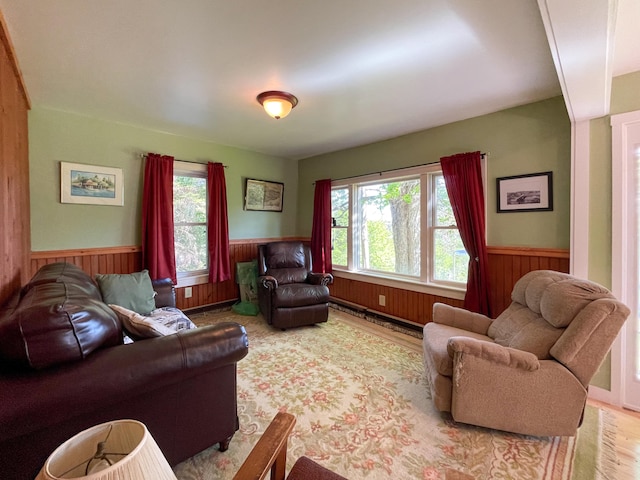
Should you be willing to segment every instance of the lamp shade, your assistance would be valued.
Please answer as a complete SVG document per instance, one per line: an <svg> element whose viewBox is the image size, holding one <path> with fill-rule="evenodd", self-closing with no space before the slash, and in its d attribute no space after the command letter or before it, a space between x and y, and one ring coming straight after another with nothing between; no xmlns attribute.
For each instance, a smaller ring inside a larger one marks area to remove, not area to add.
<svg viewBox="0 0 640 480"><path fill-rule="evenodd" d="M134 420L117 420L92 427L79 433L58 447L47 459L36 480L80 479L89 480L145 479L164 480L176 480L176 477L155 441L144 424Z"/></svg>
<svg viewBox="0 0 640 480"><path fill-rule="evenodd" d="M258 102L262 105L266 112L272 117L278 119L286 117L297 104L298 100L295 96L289 93L280 91L267 91L259 94L257 97Z"/></svg>

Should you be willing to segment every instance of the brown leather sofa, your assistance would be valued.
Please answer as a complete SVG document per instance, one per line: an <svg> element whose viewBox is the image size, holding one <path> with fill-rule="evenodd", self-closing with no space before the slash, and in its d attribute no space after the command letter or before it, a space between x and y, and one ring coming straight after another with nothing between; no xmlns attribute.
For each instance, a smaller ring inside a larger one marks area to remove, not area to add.
<svg viewBox="0 0 640 480"><path fill-rule="evenodd" d="M91 278L74 265L60 263L44 266L0 313L0 478L17 480L34 478L47 458L55 448L79 431L110 420L126 418L139 420L147 426L170 464L174 465L217 443L225 450L238 427L236 396L236 363L248 353L248 340L244 328L234 322L183 331L176 334L138 341L124 346L121 326L113 311L101 301L100 292ZM175 304L175 295L170 280L155 282L157 307ZM22 342L23 348L15 344L16 339Z"/></svg>
<svg viewBox="0 0 640 480"><path fill-rule="evenodd" d="M312 261L310 248L299 241L283 241L267 243L258 247L258 297L260 310L267 322L277 328L283 329L326 322L328 318L329 286L334 277L330 274L312 272Z"/></svg>

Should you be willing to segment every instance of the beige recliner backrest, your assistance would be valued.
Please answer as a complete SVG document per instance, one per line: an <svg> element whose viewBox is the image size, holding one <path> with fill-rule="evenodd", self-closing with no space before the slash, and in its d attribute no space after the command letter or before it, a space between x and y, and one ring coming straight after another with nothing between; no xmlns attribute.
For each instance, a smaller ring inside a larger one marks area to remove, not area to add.
<svg viewBox="0 0 640 480"><path fill-rule="evenodd" d="M567 367L579 380L586 387L597 370L629 313L629 309L615 298L607 289L593 282L576 278L564 273L538 269L523 276L515 285L512 294L512 304L493 322L487 333L498 344L534 353L539 359L555 359Z"/></svg>

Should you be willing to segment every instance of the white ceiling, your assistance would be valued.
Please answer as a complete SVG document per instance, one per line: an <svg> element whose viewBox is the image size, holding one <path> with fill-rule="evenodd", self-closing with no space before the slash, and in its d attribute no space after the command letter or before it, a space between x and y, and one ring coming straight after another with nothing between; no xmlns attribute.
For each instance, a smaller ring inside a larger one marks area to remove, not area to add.
<svg viewBox="0 0 640 480"><path fill-rule="evenodd" d="M605 113L611 76L640 70L639 34L640 4L638 0L326 0L186 0L180 1L134 0L0 0L0 7L10 33L32 104L225 144L285 158L298 159L381 140L547 98L564 93L572 120ZM274 120L267 116L254 98L263 90L282 89L297 95L300 103L286 119ZM616 3L622 20L616 22Z"/></svg>

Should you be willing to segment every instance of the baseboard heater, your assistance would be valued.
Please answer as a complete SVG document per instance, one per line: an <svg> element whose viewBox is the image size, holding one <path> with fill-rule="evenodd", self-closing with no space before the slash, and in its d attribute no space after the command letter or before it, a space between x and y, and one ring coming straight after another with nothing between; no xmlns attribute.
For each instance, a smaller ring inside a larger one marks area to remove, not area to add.
<svg viewBox="0 0 640 480"><path fill-rule="evenodd" d="M377 311L345 300L333 297L330 297L330 305L333 304L340 306L344 309L352 311L357 316L370 317L410 329L415 331L422 332L424 325Z"/></svg>

